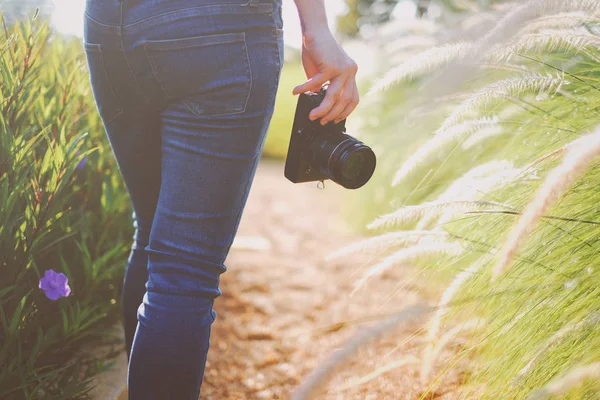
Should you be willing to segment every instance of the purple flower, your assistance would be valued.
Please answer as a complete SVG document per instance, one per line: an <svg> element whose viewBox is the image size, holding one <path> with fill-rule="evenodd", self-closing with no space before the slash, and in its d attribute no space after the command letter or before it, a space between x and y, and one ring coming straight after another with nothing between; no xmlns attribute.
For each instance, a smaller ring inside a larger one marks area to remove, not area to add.
<svg viewBox="0 0 600 400"><path fill-rule="evenodd" d="M87 156L84 156L80 161L77 166L77 170L81 170L85 167L87 160Z"/></svg>
<svg viewBox="0 0 600 400"><path fill-rule="evenodd" d="M68 284L68 279L66 275L62 273L58 273L51 269L46 271L44 277L40 279L39 284L39 288L45 291L47 297L52 300L56 300L61 297L66 297L70 295L71 290Z"/></svg>

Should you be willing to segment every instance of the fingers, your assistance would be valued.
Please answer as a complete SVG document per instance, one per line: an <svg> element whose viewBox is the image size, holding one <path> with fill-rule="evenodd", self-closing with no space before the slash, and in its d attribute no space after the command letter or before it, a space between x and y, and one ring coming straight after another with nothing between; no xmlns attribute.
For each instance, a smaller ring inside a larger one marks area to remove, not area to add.
<svg viewBox="0 0 600 400"><path fill-rule="evenodd" d="M335 104L331 109L321 120L321 124L324 125L331 121L335 121L336 124L344 118L340 118L341 114L346 108L353 100L355 96L356 85L354 79L348 79L345 86L342 90Z"/></svg>
<svg viewBox="0 0 600 400"><path fill-rule="evenodd" d="M305 83L294 88L293 93L295 95L310 91L313 92L320 92L321 88L329 79L326 75L322 73L318 73L310 79L305 82Z"/></svg>
<svg viewBox="0 0 600 400"><path fill-rule="evenodd" d="M354 110L357 106L359 102L359 95L357 87L355 82L354 82L351 100L348 103L341 113L337 116L334 121L336 124L347 118Z"/></svg>
<svg viewBox="0 0 600 400"><path fill-rule="evenodd" d="M314 121L315 120L324 117L334 106L337 102L338 98L342 91L346 80L346 76L339 76L332 79L330 84L327 90L325 97L319 106L313 109L309 115L309 118ZM320 122L323 124L323 121Z"/></svg>
<svg viewBox="0 0 600 400"><path fill-rule="evenodd" d="M320 124L324 125L332 121L338 122L346 118L356 107L358 103L358 92L355 80L358 68L355 62L335 43L333 50L327 48L303 49L303 64L308 77L314 66L321 71L294 89L292 94L296 95L306 92L319 92L325 83L330 81L324 98L320 105L311 111L309 118L314 121L320 118ZM312 59L320 60L318 64ZM309 53L311 51L316 54Z"/></svg>

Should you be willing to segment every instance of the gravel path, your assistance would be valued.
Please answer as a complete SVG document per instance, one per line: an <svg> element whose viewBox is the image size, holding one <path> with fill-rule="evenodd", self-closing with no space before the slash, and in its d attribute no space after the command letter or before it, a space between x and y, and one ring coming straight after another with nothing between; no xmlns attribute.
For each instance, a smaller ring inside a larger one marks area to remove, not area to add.
<svg viewBox="0 0 600 400"><path fill-rule="evenodd" d="M397 268L381 277L372 279L358 293L351 295L353 285L361 276L359 268L372 265L373 260L357 259L326 262L324 256L359 238L342 224L339 212L342 189L328 182L324 191L313 184L293 185L283 177L283 163L263 161L259 167L236 242L227 261L228 270L222 277L223 296L216 301L217 320L213 325L208 363L202 393L202 399L286 399L310 372L355 334L371 324L374 317L400 310L409 305L423 302L424 291L413 271ZM419 363L416 358L421 356L424 336L415 325L398 329L361 350L334 375L325 392L317 399L414 399L453 398L452 390L460 379L459 374L447 374L435 392L425 394L418 378ZM397 367L384 371L393 362Z"/></svg>

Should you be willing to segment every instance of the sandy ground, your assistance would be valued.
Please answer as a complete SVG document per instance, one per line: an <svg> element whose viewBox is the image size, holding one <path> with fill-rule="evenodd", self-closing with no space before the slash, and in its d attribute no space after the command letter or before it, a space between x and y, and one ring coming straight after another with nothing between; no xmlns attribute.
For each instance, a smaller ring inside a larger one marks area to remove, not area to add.
<svg viewBox="0 0 600 400"><path fill-rule="evenodd" d="M209 356L202 393L202 399L287 399L312 370L320 365L352 337L382 319L376 317L398 311L412 304L427 304L424 286L409 268L397 268L381 277L372 279L359 291L351 296L353 285L361 276L360 268L372 265L374 261L362 257L330 262L323 260L328 253L360 238L348 230L340 219L339 206L343 189L329 183L323 191L314 184L293 185L283 177L283 164L263 161L259 168L240 228L238 238L226 263L228 268L222 279L223 296L216 302L217 319L213 326ZM360 350L333 375L324 391L314 398L321 399L384 399L455 398L453 390L460 382L460 372L451 372L443 376L435 390L428 392L418 379L425 335L418 331L421 321L397 329ZM126 399L125 392L119 399Z"/></svg>

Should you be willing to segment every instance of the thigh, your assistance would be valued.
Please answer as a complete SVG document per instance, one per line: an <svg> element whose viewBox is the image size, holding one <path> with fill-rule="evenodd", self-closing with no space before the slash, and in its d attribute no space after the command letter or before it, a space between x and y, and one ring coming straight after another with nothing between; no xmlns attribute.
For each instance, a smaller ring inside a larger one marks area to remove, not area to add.
<svg viewBox="0 0 600 400"><path fill-rule="evenodd" d="M153 67L158 74L162 88L173 100L167 104L162 113L162 180L158 203L150 237L150 250L148 292L195 297L215 297L219 295L218 278L225 268L223 264L235 235L262 149L266 133L273 111L282 62L282 32L274 26L267 29L257 29L244 32L222 32L216 35L191 36L147 46L152 52ZM171 68L178 76L172 79L164 72ZM178 69L177 63L189 63ZM193 85L194 93L188 92ZM187 88L181 85L188 81Z"/></svg>
<svg viewBox="0 0 600 400"><path fill-rule="evenodd" d="M143 246L147 245L149 235L161 185L161 154L160 123L156 114L140 111L138 112L130 112L119 117L106 126L106 131L121 174L126 184L133 205L136 233L136 242Z"/></svg>
<svg viewBox="0 0 600 400"><path fill-rule="evenodd" d="M146 238L140 242L147 241L160 187L161 171L161 120L156 108L149 108L145 99L140 93L136 80L129 66L128 60L119 44L121 40L116 33L116 25L103 30L99 28L86 16L84 43L94 98L120 171L123 177L130 195L137 220L138 237L140 233ZM113 4L112 10L115 14L120 7Z"/></svg>

